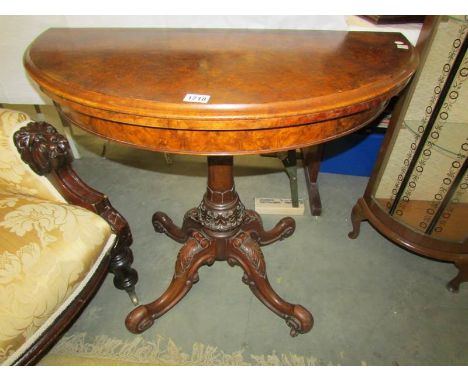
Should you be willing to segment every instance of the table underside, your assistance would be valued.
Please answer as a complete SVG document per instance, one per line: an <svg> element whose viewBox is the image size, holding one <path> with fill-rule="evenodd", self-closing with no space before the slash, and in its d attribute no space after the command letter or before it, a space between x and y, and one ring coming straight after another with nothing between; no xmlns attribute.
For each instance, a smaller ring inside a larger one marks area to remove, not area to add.
<svg viewBox="0 0 468 382"><path fill-rule="evenodd" d="M272 128L224 130L226 122L220 122L222 129L165 128L121 122L114 116L114 120L105 119L101 116L85 114L70 106L57 104L65 118L89 132L109 140L144 149L177 154L206 155L240 155L249 154L272 153L311 146L344 136L353 132L364 126L380 115L388 103L388 98L368 105L365 110L341 117L313 123Z"/></svg>

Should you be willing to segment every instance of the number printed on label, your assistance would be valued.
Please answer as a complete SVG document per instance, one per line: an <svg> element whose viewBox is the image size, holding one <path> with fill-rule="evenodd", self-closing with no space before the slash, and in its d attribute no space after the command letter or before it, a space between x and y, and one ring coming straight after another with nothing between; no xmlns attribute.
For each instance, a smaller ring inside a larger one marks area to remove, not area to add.
<svg viewBox="0 0 468 382"><path fill-rule="evenodd" d="M205 103L206 103L209 101L210 97L210 95L191 94L186 94L183 100L185 102Z"/></svg>

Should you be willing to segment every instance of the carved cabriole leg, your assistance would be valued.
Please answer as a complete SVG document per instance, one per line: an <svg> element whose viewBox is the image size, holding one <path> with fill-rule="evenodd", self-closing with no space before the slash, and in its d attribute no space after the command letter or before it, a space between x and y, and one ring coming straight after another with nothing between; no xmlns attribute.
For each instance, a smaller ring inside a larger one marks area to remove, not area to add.
<svg viewBox="0 0 468 382"><path fill-rule="evenodd" d="M364 213L360 204L364 200L360 199L358 201L352 209L351 218L353 229L352 231L348 233L348 237L352 239L356 239L358 236L360 232L360 224L362 221L367 219Z"/></svg>
<svg viewBox="0 0 468 382"><path fill-rule="evenodd" d="M461 283L466 282L468 281L468 256L467 254L465 259L460 259L454 262L454 265L457 267L459 271L455 278L454 278L447 284L447 288L450 292L457 293L459 292L459 287Z"/></svg>
<svg viewBox="0 0 468 382"><path fill-rule="evenodd" d="M198 269L204 265L212 265L215 260L215 249L214 242L199 232L194 232L187 240L185 244L179 252L175 267L175 273L169 286L165 292L156 300L150 304L142 305L136 308L127 316L126 323L127 329L133 333L140 333L152 326L155 320L164 314L177 304L188 292L194 283L198 282Z"/></svg>
<svg viewBox="0 0 468 382"><path fill-rule="evenodd" d="M266 266L263 254L257 242L247 233L241 230L232 238L229 241L227 262L232 266L239 265L244 271L243 282L247 284L259 300L280 317L286 320L287 325L291 328L290 334L294 337L301 333L305 333L312 329L313 323L313 317L306 309L299 305L293 305L283 300L272 288L268 280L266 273Z"/></svg>

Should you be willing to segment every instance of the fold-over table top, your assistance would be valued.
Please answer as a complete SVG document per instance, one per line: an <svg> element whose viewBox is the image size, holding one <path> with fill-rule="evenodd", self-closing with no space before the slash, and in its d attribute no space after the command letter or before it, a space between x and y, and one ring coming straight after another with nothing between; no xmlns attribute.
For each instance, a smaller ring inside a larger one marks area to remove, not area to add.
<svg viewBox="0 0 468 382"><path fill-rule="evenodd" d="M398 92L414 71L417 64L417 57L411 45L400 33L325 31L205 29L144 29L87 28L55 29L46 30L31 44L24 58L27 71L48 95L77 104L81 107L121 113L120 121L125 122L125 115L129 115L129 123L134 116L146 117L150 126L190 129L258 129L309 123L356 112L367 102L381 98L386 99Z"/></svg>

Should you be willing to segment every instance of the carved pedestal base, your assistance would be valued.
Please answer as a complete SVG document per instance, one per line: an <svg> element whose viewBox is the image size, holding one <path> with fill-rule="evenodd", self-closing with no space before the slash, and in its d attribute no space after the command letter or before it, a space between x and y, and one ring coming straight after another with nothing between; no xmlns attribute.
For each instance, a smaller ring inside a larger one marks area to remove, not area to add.
<svg viewBox="0 0 468 382"><path fill-rule="evenodd" d="M212 265L216 260L227 261L230 266L239 265L244 271L243 280L257 297L262 302L275 313L284 319L291 330L291 336L308 332L313 326L312 314L300 305L291 304L283 300L272 288L267 278L265 261L260 246L267 245L292 235L295 229L295 222L291 217L284 218L271 230L265 231L260 217L256 212L245 209L234 189L232 174L232 157L209 157L208 188L200 207L189 210L185 215L182 228L177 227L168 216L161 212L156 212L153 216L153 225L156 231L164 233L173 239L184 244L178 254L173 278L167 290L157 299L151 303L137 307L127 316L126 325L132 333L140 333L148 328L160 317L178 303L198 280L198 269L204 265Z"/></svg>

